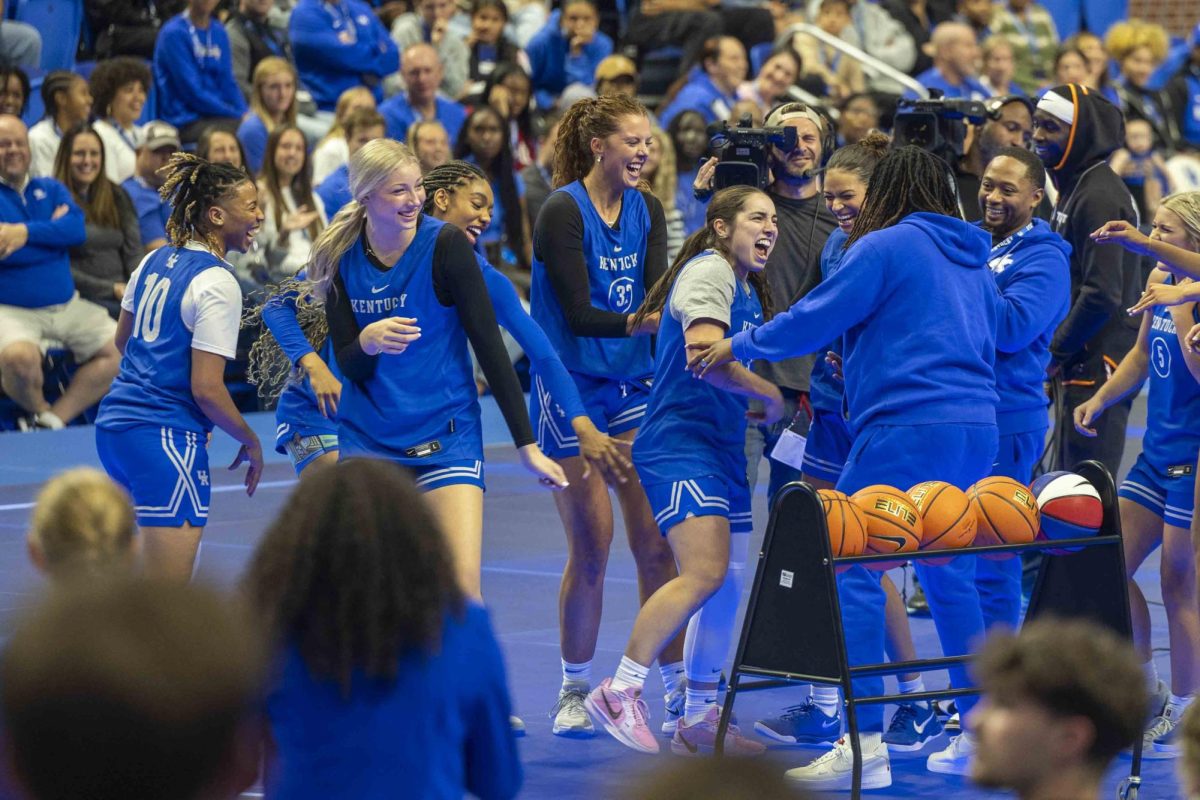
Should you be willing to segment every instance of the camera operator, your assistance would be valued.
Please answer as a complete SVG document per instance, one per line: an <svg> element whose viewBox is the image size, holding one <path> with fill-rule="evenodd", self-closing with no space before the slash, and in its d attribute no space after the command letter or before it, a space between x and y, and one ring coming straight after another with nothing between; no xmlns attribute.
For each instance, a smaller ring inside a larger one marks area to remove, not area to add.
<svg viewBox="0 0 1200 800"><path fill-rule="evenodd" d="M967 221L980 221L983 216L978 199L981 179L986 166L1003 148L1012 147L1030 150L1033 122L1034 102L1021 95L1002 95L983 102L988 115L983 125L973 127L969 134L966 154L959 162L956 168L961 204ZM1044 197L1035 211L1036 216L1048 220L1052 206Z"/></svg>
<svg viewBox="0 0 1200 800"><path fill-rule="evenodd" d="M820 112L802 103L788 102L773 109L765 121L765 128L791 127L796 129L796 143L787 153L771 144L766 159L773 180L765 187L777 210L779 236L765 271L776 307L784 308L809 292L820 282L819 258L827 238L836 226L836 220L826 208L820 193L819 171L830 154L823 151L834 140L830 124ZM814 354L774 363L756 361L753 370L779 387L785 400L786 412L782 421L772 426L748 425L746 448L749 481L752 490L756 484L760 457L770 453L797 411L801 411L793 429L805 435L810 420L808 393ZM768 492L770 498L786 483L800 478L800 470L772 458ZM719 159L714 157L700 166L693 187L700 194L711 191Z"/></svg>

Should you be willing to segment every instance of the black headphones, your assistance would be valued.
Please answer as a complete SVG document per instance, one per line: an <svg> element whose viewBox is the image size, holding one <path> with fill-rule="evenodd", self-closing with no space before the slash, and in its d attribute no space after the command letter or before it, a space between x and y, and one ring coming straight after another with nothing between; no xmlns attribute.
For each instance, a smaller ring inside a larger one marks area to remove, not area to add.
<svg viewBox="0 0 1200 800"><path fill-rule="evenodd" d="M833 120L827 111L819 106L811 106L803 102L790 100L776 106L770 110L766 116L769 120L772 115L785 109L790 113L798 112L803 113L807 112L816 115L820 120L819 128L821 148L822 152L818 169L823 171L837 146L835 127Z"/></svg>
<svg viewBox="0 0 1200 800"><path fill-rule="evenodd" d="M988 118L995 121L1000 119L1001 109L1005 106L1011 103L1018 102L1024 105L1029 112L1031 117L1033 116L1036 108L1035 103L1029 98L1023 95L1013 94L1006 94L993 97L984 101L984 105Z"/></svg>

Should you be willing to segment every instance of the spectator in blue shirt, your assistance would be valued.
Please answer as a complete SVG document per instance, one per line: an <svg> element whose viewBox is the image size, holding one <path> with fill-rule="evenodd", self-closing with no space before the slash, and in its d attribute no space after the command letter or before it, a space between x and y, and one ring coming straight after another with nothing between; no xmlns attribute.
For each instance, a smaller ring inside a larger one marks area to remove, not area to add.
<svg viewBox="0 0 1200 800"><path fill-rule="evenodd" d="M332 219L342 207L352 199L349 187L349 159L367 143L386 136L385 119L374 109L362 108L351 112L344 121L343 126L348 147L348 158L317 187L316 192L322 201L327 219Z"/></svg>
<svg viewBox="0 0 1200 800"><path fill-rule="evenodd" d="M401 72L407 90L395 94L378 107L379 113L385 118L387 137L406 142L408 130L414 122L425 120L438 120L451 136L451 147L455 144L457 134L467 115L467 110L463 105L439 93L439 89L443 76L443 68L436 49L428 43L418 43L407 48L403 53Z"/></svg>
<svg viewBox="0 0 1200 800"><path fill-rule="evenodd" d="M218 0L188 0L187 10L163 24L154 51L153 67L160 117L178 128L183 142L195 142L206 127L221 123L235 129L246 110L246 104L233 73L230 43L226 30L212 15Z"/></svg>
<svg viewBox="0 0 1200 800"><path fill-rule="evenodd" d="M260 542L246 577L246 594L264 622L275 652L275 677L267 695L266 709L274 751L266 766L265 793L276 800L403 797L447 798L471 795L490 800L516 797L522 776L515 740L509 725L510 706L503 658L485 609L468 601L456 581L449 552L435 516L404 470L384 460L353 459L303 473L300 483Z"/></svg>
<svg viewBox="0 0 1200 800"><path fill-rule="evenodd" d="M933 49L933 66L916 77L917 81L931 90L940 90L947 99L985 100L992 95L978 79L977 73L980 56L980 50L973 30L968 25L958 22L943 22L935 28L930 39L930 44ZM908 88L903 96L916 99L915 92Z"/></svg>
<svg viewBox="0 0 1200 800"><path fill-rule="evenodd" d="M27 128L15 115L0 115L0 385L8 396L29 415L20 421L22 429L61 428L106 394L119 366L119 355L114 344L116 325L103 307L79 298L71 272L69 248L83 244L86 237L84 215L66 187L52 178L30 177L30 153ZM60 398L52 406L43 395L43 348L47 341L59 342L71 351L80 366Z"/></svg>
<svg viewBox="0 0 1200 800"><path fill-rule="evenodd" d="M699 63L689 72L682 85L669 100L659 114L660 125L667 128L676 115L685 110L694 110L700 113L706 123L727 119L737 100L737 89L746 78L749 66L745 48L736 38L724 36L705 41Z"/></svg>
<svg viewBox="0 0 1200 800"><path fill-rule="evenodd" d="M150 252L166 244L166 223L170 214L170 205L160 197L158 190L165 180L158 172L181 146L178 133L174 127L162 121L152 121L146 125L143 132L144 138L137 150L134 175L121 184L133 202L137 213L142 242L145 252Z"/></svg>
<svg viewBox="0 0 1200 800"><path fill-rule="evenodd" d="M292 11L289 23L289 34L301 82L312 94L318 108L325 112L333 112L339 96L347 89L360 84L370 88L377 102L382 100L381 80L399 69L399 51L368 4L359 0L300 0Z"/></svg>
<svg viewBox="0 0 1200 800"><path fill-rule="evenodd" d="M599 14L593 0L568 0L561 9L552 13L546 24L526 46L535 98L539 109L555 108L559 96L568 85L575 83L583 84L590 87L593 83L596 69L601 60L613 53L613 40L599 29Z"/></svg>

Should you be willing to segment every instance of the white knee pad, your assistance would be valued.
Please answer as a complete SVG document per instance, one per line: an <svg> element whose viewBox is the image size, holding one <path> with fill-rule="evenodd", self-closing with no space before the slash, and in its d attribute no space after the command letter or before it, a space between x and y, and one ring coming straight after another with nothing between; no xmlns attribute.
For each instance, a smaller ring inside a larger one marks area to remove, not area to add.
<svg viewBox="0 0 1200 800"><path fill-rule="evenodd" d="M737 611L742 592L744 567L750 538L749 533L738 533L731 536L730 549L730 563L723 583L717 591L690 619L685 639L684 662L689 682L716 683L724 666L736 631Z"/></svg>

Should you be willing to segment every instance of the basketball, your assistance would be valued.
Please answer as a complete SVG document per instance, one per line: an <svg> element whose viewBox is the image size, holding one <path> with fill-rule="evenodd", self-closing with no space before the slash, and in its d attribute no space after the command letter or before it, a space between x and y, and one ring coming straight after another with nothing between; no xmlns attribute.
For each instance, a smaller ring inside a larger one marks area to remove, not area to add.
<svg viewBox="0 0 1200 800"><path fill-rule="evenodd" d="M865 552L867 544L867 522L863 511L845 494L836 490L822 489L818 493L821 499L826 521L832 555L838 557L861 555Z"/></svg>
<svg viewBox="0 0 1200 800"><path fill-rule="evenodd" d="M975 542L979 546L1032 543L1036 538L1039 527L1039 511L1032 492L1028 487L1013 479L1001 476L994 476L982 479L968 489L967 495L977 518L978 526ZM1014 554L1009 553L993 557L1010 559Z"/></svg>
<svg viewBox="0 0 1200 800"><path fill-rule="evenodd" d="M926 481L911 488L908 493L921 516L922 536L920 548L926 550L939 550L969 547L974 543L978 525L975 513L965 493L953 485L939 481Z"/></svg>
<svg viewBox="0 0 1200 800"><path fill-rule="evenodd" d="M1041 513L1041 524L1038 538L1044 540L1056 540L1094 536L1099 532L1103 519L1103 505L1098 492L1089 481L1075 473L1064 471L1057 471L1042 475L1033 482L1031 489ZM1064 548L1061 552L1074 552L1080 548Z"/></svg>
<svg viewBox="0 0 1200 800"><path fill-rule="evenodd" d="M921 519L916 507L908 496L897 488L884 485L874 485L865 488L854 494L851 498L865 514L867 526L867 553L899 553L916 551L920 545L922 533ZM869 565L872 569L886 570L901 562L882 562Z"/></svg>

